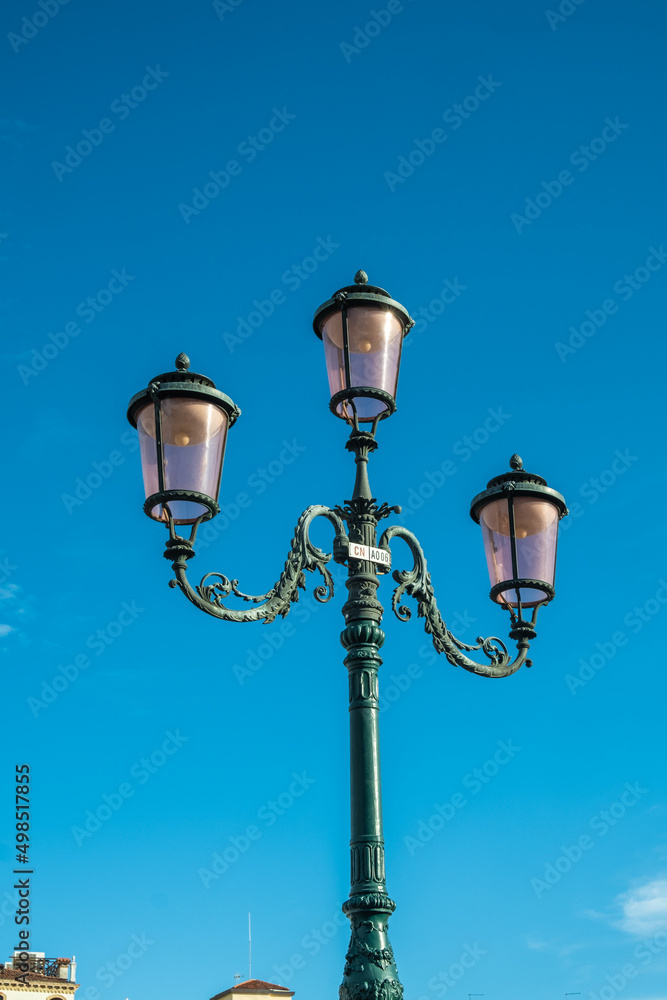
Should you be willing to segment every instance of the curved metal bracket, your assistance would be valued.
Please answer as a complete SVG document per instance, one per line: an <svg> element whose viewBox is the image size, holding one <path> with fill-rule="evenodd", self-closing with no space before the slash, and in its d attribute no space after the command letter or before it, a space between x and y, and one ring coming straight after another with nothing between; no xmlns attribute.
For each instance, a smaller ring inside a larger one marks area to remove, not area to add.
<svg viewBox="0 0 667 1000"><path fill-rule="evenodd" d="M393 576L398 584L392 598L392 607L399 620L406 621L411 618L410 609L399 603L404 593L418 600L418 616L425 618L425 631L432 636L433 645L437 652L444 653L449 662L481 676L496 678L509 676L515 672L525 663L530 666L531 662L527 657L529 646L528 638L532 630L526 622L523 634L515 634L519 652L513 661L503 641L496 637L478 637L476 645L469 645L456 638L448 629L438 609L425 556L419 542L412 532L401 526L390 526L384 531L378 546L388 551L388 544L393 537L400 537L410 548L414 561L412 569L404 571L394 571ZM486 664L473 661L465 653L481 650L490 662ZM533 613L532 626L535 621L537 607Z"/></svg>
<svg viewBox="0 0 667 1000"><path fill-rule="evenodd" d="M286 616L292 602L298 601L299 589L306 590L305 571L319 571L325 582L314 589L314 597L323 604L333 596L334 588L333 580L327 566L331 556L312 544L309 538L309 527L315 517L322 516L328 519L335 528L334 553L336 557L347 550L348 540L344 524L340 517L328 507L316 505L307 508L298 520L283 572L274 586L262 595L248 595L239 590L238 581L216 572L207 573L196 588L192 587L187 579L187 560L194 556L194 542L198 525L202 519L195 523L189 540L176 535L171 517L169 525L170 535L164 555L171 561L176 577L168 582L171 587L179 587L188 599L200 609L220 619L237 622L263 621L270 624L279 615ZM230 594L261 607L245 610L228 609L223 602Z"/></svg>

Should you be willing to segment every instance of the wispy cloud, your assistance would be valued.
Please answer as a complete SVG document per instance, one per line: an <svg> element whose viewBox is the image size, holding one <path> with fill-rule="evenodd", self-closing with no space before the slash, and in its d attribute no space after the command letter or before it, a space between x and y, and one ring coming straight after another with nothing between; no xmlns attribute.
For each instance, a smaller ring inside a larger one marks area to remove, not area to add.
<svg viewBox="0 0 667 1000"><path fill-rule="evenodd" d="M526 947L531 950L538 951L552 951L560 957L566 957L588 946L584 943L564 942L562 938L546 941L529 938L526 943Z"/></svg>
<svg viewBox="0 0 667 1000"><path fill-rule="evenodd" d="M25 147L25 139L38 128L19 119L0 119L0 144L10 148L19 153L23 151Z"/></svg>
<svg viewBox="0 0 667 1000"><path fill-rule="evenodd" d="M620 906L622 913L622 918L617 922L617 926L631 935L644 936L651 935L667 927L667 878L659 878L638 885L618 897L616 903Z"/></svg>
<svg viewBox="0 0 667 1000"><path fill-rule="evenodd" d="M32 617L32 598L24 593L20 586L12 582L3 582L0 586L0 640L10 637L7 644L1 647L3 652L7 652L10 648L9 644L18 641L22 643L28 641L28 637L23 633L22 628ZM8 567L4 579L10 574L9 563L6 559L4 565ZM12 566L11 571L17 568Z"/></svg>
<svg viewBox="0 0 667 1000"><path fill-rule="evenodd" d="M527 947L532 950L539 950L539 951L548 949L551 946L549 942L531 940L527 940Z"/></svg>

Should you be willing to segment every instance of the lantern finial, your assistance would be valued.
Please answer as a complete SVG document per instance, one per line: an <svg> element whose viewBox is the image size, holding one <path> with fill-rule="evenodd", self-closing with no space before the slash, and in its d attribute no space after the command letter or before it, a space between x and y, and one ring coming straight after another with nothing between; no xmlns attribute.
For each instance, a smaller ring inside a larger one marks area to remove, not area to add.
<svg viewBox="0 0 667 1000"><path fill-rule="evenodd" d="M519 471L523 469L523 462L520 456L516 453L511 456L509 462L510 468L515 471Z"/></svg>
<svg viewBox="0 0 667 1000"><path fill-rule="evenodd" d="M363 285L368 283L368 276L365 271L360 269L355 275L354 279L355 283Z"/></svg>
<svg viewBox="0 0 667 1000"><path fill-rule="evenodd" d="M176 358L175 363L177 370L182 371L187 371L190 366L190 359L185 353L181 352Z"/></svg>

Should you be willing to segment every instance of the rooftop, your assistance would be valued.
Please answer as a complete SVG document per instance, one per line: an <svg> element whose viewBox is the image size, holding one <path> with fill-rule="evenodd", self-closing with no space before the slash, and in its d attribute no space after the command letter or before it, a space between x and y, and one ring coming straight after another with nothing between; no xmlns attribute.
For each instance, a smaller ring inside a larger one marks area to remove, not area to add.
<svg viewBox="0 0 667 1000"><path fill-rule="evenodd" d="M28 982L43 983L47 983L53 988L53 992L57 992L64 987L71 988L73 987L78 989L78 984L52 976L43 975L39 973L32 972L24 973L17 969L9 968L5 966L0 966L0 980L16 980L26 976ZM57 989L55 988L57 983Z"/></svg>
<svg viewBox="0 0 667 1000"><path fill-rule="evenodd" d="M233 993L239 992L244 993L274 993L280 996L288 998L293 996L294 992L287 989L286 987L255 979L251 979L237 984L222 992L215 995L211 1000L220 1000L220 998L228 996Z"/></svg>

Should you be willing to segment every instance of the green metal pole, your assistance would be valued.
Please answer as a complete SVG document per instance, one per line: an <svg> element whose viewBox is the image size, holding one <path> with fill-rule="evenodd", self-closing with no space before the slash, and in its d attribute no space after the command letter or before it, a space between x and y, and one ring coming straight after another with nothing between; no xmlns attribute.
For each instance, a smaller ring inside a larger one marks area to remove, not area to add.
<svg viewBox="0 0 667 1000"><path fill-rule="evenodd" d="M340 637L347 654L344 661L349 673L351 806L351 895L342 908L351 921L351 934L342 984L339 991L340 1000L400 1000L403 994L387 933L387 920L396 907L386 891L382 818L379 737L378 669L382 662L379 652L385 637L380 627L383 610L375 595L379 582L371 562L350 559L347 586L350 595L343 609L346 625ZM366 469L368 454L378 446L372 435L355 430L346 446L356 454L357 475L353 499L345 505L350 541L375 547L377 539L377 505L371 496Z"/></svg>

